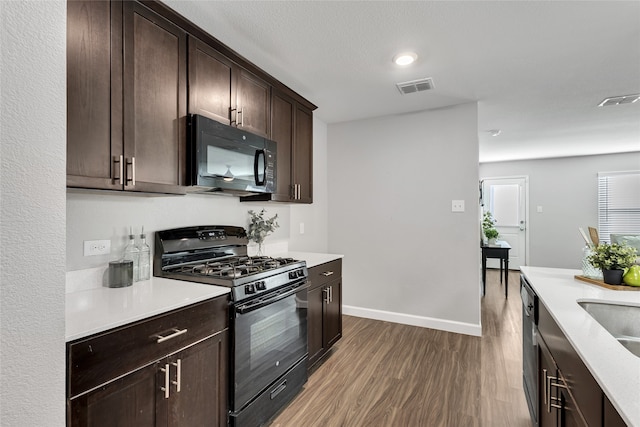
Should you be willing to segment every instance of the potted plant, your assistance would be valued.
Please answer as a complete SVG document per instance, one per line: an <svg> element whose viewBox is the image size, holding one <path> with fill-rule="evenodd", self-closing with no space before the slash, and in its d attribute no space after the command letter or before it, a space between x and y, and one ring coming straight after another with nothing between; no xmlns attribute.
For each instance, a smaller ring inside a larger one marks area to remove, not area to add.
<svg viewBox="0 0 640 427"><path fill-rule="evenodd" d="M603 279L605 283L613 285L621 285L624 270L634 264L636 257L636 249L630 246L615 244L602 243L594 247L592 253L586 259L595 267L601 269L603 275Z"/></svg>
<svg viewBox="0 0 640 427"><path fill-rule="evenodd" d="M495 244L496 240L499 235L499 233L495 227L496 220L492 216L491 212L487 211L488 212L484 212L482 224L483 232L488 241L489 244Z"/></svg>
<svg viewBox="0 0 640 427"><path fill-rule="evenodd" d="M279 225L276 220L278 216L277 214L270 218L264 219L265 209L262 209L258 214L252 210L248 211L250 217L247 232L247 236L248 240L257 243L258 245L257 255L262 256L263 254L263 243L268 234L272 233Z"/></svg>

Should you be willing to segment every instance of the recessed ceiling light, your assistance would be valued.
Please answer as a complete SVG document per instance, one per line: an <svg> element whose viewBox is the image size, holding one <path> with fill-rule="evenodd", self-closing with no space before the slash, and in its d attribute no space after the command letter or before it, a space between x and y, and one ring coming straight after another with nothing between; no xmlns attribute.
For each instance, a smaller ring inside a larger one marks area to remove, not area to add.
<svg viewBox="0 0 640 427"><path fill-rule="evenodd" d="M398 65L403 66L409 65L413 63L417 58L418 57L416 53L412 52L404 52L398 54L393 57L393 62Z"/></svg>

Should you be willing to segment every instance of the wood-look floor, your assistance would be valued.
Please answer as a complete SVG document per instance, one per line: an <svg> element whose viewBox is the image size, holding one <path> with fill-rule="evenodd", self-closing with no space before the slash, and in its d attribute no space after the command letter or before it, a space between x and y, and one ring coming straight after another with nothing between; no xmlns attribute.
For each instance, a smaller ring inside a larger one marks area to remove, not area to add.
<svg viewBox="0 0 640 427"><path fill-rule="evenodd" d="M490 270L487 274L487 294L482 301L482 317L483 337L477 337L348 316L343 317L343 337L325 361L309 378L304 390L272 422L271 427L331 427L335 426L354 427L400 427L437 426L530 427L531 423L522 388L521 335L521 307L518 272L509 272L509 300L504 299L504 284L499 284L498 271Z"/></svg>

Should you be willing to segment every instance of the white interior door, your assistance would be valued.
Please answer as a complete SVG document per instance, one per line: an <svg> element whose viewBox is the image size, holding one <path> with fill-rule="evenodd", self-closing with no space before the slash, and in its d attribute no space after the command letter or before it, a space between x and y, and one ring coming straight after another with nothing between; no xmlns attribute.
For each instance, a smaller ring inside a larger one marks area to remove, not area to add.
<svg viewBox="0 0 640 427"><path fill-rule="evenodd" d="M498 240L507 241L510 246L509 269L519 269L521 265L526 265L527 231L527 177L506 177L504 178L488 178L483 180L483 212L490 211L496 221L495 226L499 233ZM487 259L487 266L491 268L499 268L499 259Z"/></svg>

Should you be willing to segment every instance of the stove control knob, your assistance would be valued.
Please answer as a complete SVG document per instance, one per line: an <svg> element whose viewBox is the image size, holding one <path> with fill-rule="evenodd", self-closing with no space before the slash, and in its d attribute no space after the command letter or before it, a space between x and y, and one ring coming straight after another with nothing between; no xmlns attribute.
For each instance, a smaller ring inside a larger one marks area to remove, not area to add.
<svg viewBox="0 0 640 427"><path fill-rule="evenodd" d="M256 290L253 284L247 284L249 285L245 285L245 293L248 294L252 294L256 292Z"/></svg>
<svg viewBox="0 0 640 427"><path fill-rule="evenodd" d="M262 291L266 290L266 286L264 281L259 281L258 283L257 281L255 286L257 291Z"/></svg>
<svg viewBox="0 0 640 427"><path fill-rule="evenodd" d="M297 276L299 277L303 277L304 275L304 271L301 269L297 271Z"/></svg>
<svg viewBox="0 0 640 427"><path fill-rule="evenodd" d="M289 272L289 279L296 279L298 277L296 271L293 271Z"/></svg>

